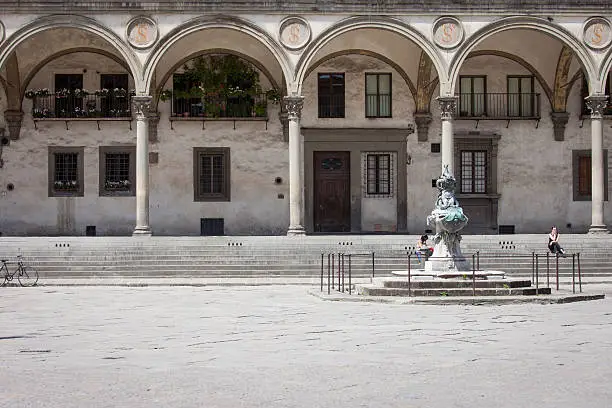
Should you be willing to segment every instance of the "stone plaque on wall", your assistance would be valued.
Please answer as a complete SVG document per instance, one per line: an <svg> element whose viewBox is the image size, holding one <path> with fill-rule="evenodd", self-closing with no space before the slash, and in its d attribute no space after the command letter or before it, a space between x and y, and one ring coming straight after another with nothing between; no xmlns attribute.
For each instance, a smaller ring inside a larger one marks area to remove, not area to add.
<svg viewBox="0 0 612 408"><path fill-rule="evenodd" d="M436 21L433 26L433 37L434 41L439 47L447 49L456 47L462 42L464 35L464 30L459 20L453 17L442 17Z"/></svg>
<svg viewBox="0 0 612 408"><path fill-rule="evenodd" d="M126 34L128 41L133 47L140 49L145 49L151 47L156 41L158 37L158 31L156 23L150 18L141 16L133 19L127 24Z"/></svg>
<svg viewBox="0 0 612 408"><path fill-rule="evenodd" d="M279 30L279 38L281 43L287 48L293 50L297 50L302 48L307 45L311 38L311 30L307 21L299 17L289 17L281 22Z"/></svg>
<svg viewBox="0 0 612 408"><path fill-rule="evenodd" d="M599 17L594 17L587 20L584 25L583 34L583 39L586 45L593 49L601 49L608 46L612 39L612 32L609 20Z"/></svg>

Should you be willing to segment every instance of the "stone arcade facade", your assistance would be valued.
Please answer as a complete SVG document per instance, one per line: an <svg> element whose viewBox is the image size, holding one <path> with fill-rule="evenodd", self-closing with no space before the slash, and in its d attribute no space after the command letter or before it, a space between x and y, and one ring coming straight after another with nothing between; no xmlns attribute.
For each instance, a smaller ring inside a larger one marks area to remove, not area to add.
<svg viewBox="0 0 612 408"><path fill-rule="evenodd" d="M488 9L468 9L460 2L433 1L425 12L410 2L298 2L235 2L83 2L55 2L40 13L36 2L0 2L1 129L4 133L0 149L0 232L4 235L206 235L223 234L274 235L314 233L422 232L437 191L432 184L446 164L453 169L461 188L458 196L473 233L544 233L555 223L564 232L605 232L612 213L608 202L610 120L609 80L612 63L612 15L602 0L560 0L554 9L528 2L513 11L503 1L491 1ZM282 97L247 102L248 109L222 113L234 102L181 93L183 66L198 56L233 55L253 65L259 74L262 88Z"/></svg>

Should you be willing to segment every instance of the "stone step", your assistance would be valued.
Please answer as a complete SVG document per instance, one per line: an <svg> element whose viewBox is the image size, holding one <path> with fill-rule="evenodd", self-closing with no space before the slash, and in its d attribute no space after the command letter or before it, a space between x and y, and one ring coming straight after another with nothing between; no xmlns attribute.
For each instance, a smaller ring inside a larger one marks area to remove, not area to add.
<svg viewBox="0 0 612 408"><path fill-rule="evenodd" d="M361 295L374 296L452 296L471 296L475 293L472 289L464 288L415 289L410 291L406 288L387 288L364 284L365 285L356 285L357 293ZM528 295L535 295L536 291L535 287L531 288L476 288L476 296L505 296ZM538 288L537 294L551 294L551 288Z"/></svg>
<svg viewBox="0 0 612 408"><path fill-rule="evenodd" d="M375 285L380 285L385 288L402 288L421 289L471 288L475 285L477 289L482 288L500 288L505 289L514 288L531 287L531 280L506 279L478 280L474 282L471 280L443 279L445 280L411 280L410 285L407 279L381 279L373 281Z"/></svg>

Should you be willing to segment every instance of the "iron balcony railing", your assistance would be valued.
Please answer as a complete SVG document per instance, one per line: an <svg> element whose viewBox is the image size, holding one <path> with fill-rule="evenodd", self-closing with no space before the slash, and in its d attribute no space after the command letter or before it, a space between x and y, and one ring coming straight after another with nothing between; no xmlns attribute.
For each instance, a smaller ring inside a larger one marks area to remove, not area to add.
<svg viewBox="0 0 612 408"><path fill-rule="evenodd" d="M32 115L34 119L55 118L63 118L67 119L82 118L131 118L131 95L127 94L125 96L109 95L76 95L72 94L62 95L56 95L35 96L32 98L33 102Z"/></svg>
<svg viewBox="0 0 612 408"><path fill-rule="evenodd" d="M456 119L498 119L502 120L513 119L540 119L540 94L536 93L462 93L457 95L458 99L456 115Z"/></svg>
<svg viewBox="0 0 612 408"><path fill-rule="evenodd" d="M267 117L267 98L265 93L252 96L251 95L229 96L206 95L199 97L192 97L184 98L172 96L172 117L220 118L241 118L256 117L263 118Z"/></svg>

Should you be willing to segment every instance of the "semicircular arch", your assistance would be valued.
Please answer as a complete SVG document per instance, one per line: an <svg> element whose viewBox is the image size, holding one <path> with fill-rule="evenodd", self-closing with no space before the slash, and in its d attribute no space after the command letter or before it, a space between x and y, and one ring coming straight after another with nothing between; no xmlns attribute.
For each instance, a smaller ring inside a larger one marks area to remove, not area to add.
<svg viewBox="0 0 612 408"><path fill-rule="evenodd" d="M363 29L379 29L393 32L413 42L425 52L433 62L439 78L446 78L446 73L445 64L435 48L425 36L413 27L393 18L387 17L361 16L359 17L350 17L339 22L326 30L307 46L296 67L296 73L294 79L297 86L296 92L301 94L301 86L309 71L309 68L316 54L326 45L339 36L348 32Z"/></svg>
<svg viewBox="0 0 612 408"><path fill-rule="evenodd" d="M452 94L456 84L462 64L480 43L489 37L502 32L518 29L527 29L542 32L551 36L561 41L572 49L576 56L579 62L584 68L590 78L597 79L594 60L588 51L573 34L561 27L552 23L545 19L537 17L521 16L516 17L507 17L496 21L482 28L469 37L459 48L453 57L449 66L449 70L447 74L449 79L449 88L445 90L446 93Z"/></svg>
<svg viewBox="0 0 612 408"><path fill-rule="evenodd" d="M416 87L404 69L395 62L381 54L372 51L360 49L349 49L332 53L325 56L311 64L306 71L304 78L306 78L319 66L326 62L338 57L348 55L361 55L371 57L379 60L391 66L405 81L413 97L416 98Z"/></svg>
<svg viewBox="0 0 612 408"><path fill-rule="evenodd" d="M79 29L96 35L108 42L121 56L124 60L125 65L134 78L137 89L141 79L141 65L134 53L122 39L109 29L97 21L91 18L77 15L52 15L38 18L18 30L9 37L0 47L0 67L4 66L9 55L25 40L47 30L61 28Z"/></svg>
<svg viewBox="0 0 612 408"><path fill-rule="evenodd" d="M113 60L129 72L131 73L129 65L123 60L113 53L103 50L85 47L75 47L57 52L45 58L34 66L26 75L22 83L22 88L20 94L21 99L23 99L26 89L34 77L45 65L54 60L63 56L78 53L89 53L101 55Z"/></svg>
<svg viewBox="0 0 612 408"><path fill-rule="evenodd" d="M278 42L272 36L256 25L243 19L235 17L221 16L213 17L199 17L189 21L175 28L162 38L152 50L145 64L144 75L146 93L150 91L155 71L160 61L168 50L179 41L189 35L202 30L219 28L233 30L248 35L261 44L270 52L280 67L285 79L291 79L292 67L286 55Z"/></svg>
<svg viewBox="0 0 612 408"><path fill-rule="evenodd" d="M159 95L164 85L175 71L189 61L195 58L206 55L215 54L227 54L234 55L249 62L255 66L268 80L271 83L272 87L280 91L281 89L279 84L267 68L260 62L254 58L245 54L229 49L216 48L214 49L209 49L196 52L180 60L171 67L161 78L158 82L154 94Z"/></svg>
<svg viewBox="0 0 612 408"><path fill-rule="evenodd" d="M534 76L540 84L550 103L552 104L553 92L551 88L546 81L541 73L534 67L524 59L514 54L502 51L494 50L477 50L472 52L467 56L466 60L480 56L491 55L496 56L514 61L533 74Z"/></svg>

